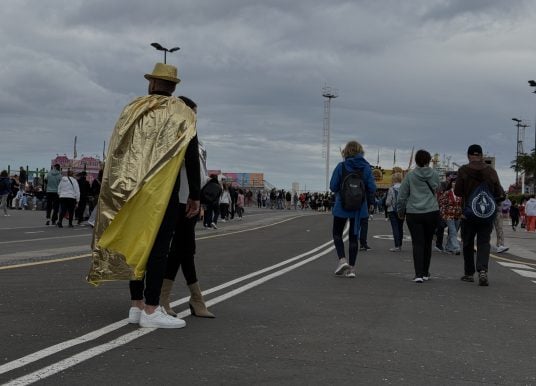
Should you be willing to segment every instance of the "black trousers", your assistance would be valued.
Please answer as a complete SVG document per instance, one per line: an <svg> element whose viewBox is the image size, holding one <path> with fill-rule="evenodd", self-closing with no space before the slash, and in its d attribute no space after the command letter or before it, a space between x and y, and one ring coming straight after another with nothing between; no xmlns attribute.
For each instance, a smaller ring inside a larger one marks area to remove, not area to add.
<svg viewBox="0 0 536 386"><path fill-rule="evenodd" d="M368 230L369 216L360 219L360 230L359 239L361 247L368 246L367 240L368 234Z"/></svg>
<svg viewBox="0 0 536 386"><path fill-rule="evenodd" d="M60 212L59 219L58 223L61 224L66 213L70 214L69 215L69 225L72 225L76 204L76 199L74 198L61 198L59 199L60 203Z"/></svg>
<svg viewBox="0 0 536 386"><path fill-rule="evenodd" d="M196 250L195 235L195 227L199 217L189 218L186 217L186 204L179 204L179 213L169 254L166 271L164 277L165 279L174 280L181 266L185 280L188 285L198 282L194 260Z"/></svg>
<svg viewBox="0 0 536 386"><path fill-rule="evenodd" d="M337 253L338 259L345 257L345 252L344 248L343 235L344 228L348 220L350 221L349 234L348 232L349 242L349 263L351 266L355 266L357 258L358 250L358 243L357 236L354 231L354 224L355 220L352 218L348 219L335 216L334 215L333 220L332 234L334 243Z"/></svg>
<svg viewBox="0 0 536 386"><path fill-rule="evenodd" d="M79 225L84 219L84 214L86 207L88 199L88 197L80 197L80 200L76 209L76 218Z"/></svg>
<svg viewBox="0 0 536 386"><path fill-rule="evenodd" d="M461 235L463 247L464 267L464 271L465 275L473 275L475 271L474 250L475 236L477 241L476 271L488 271L488 266L490 250L490 240L493 227L493 221L486 223L478 223L465 220L461 220Z"/></svg>
<svg viewBox="0 0 536 386"><path fill-rule="evenodd" d="M431 259L433 238L437 223L439 219L439 214L438 210L433 212L425 213L407 213L406 215L407 225L411 234L415 275L417 277L429 276L429 270Z"/></svg>
<svg viewBox="0 0 536 386"><path fill-rule="evenodd" d="M59 204L60 204L59 197L57 192L47 192L46 195L46 219L51 219L53 224L58 220ZM52 218L51 216L52 213Z"/></svg>
<svg viewBox="0 0 536 386"><path fill-rule="evenodd" d="M131 295L131 300L142 300L145 296L145 304L155 306L159 305L159 301L162 284L167 265L167 260L179 213L178 209L179 203L178 195L179 187L179 178L177 178L161 224L147 262L146 271L144 280L134 280L129 282L129 286Z"/></svg>

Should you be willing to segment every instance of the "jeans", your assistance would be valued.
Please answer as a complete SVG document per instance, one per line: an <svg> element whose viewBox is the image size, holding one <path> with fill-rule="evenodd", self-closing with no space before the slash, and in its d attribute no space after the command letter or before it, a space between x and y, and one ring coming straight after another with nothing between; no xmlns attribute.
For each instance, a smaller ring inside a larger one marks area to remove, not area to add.
<svg viewBox="0 0 536 386"><path fill-rule="evenodd" d="M348 219L334 216L333 222L333 226L332 230L333 240L337 253L339 259L345 257L343 234L344 227ZM350 224L348 236L349 236L349 263L351 266L355 266L357 258L358 248L357 235L354 234L354 226L355 220L352 218L350 218Z"/></svg>
<svg viewBox="0 0 536 386"><path fill-rule="evenodd" d="M461 225L461 233L463 249L464 263L464 271L465 275L473 275L475 272L474 249L474 241L476 235L477 243L476 271L487 271L490 251L490 243L491 233L493 229L493 222L484 223L473 222L466 220L462 220Z"/></svg>
<svg viewBox="0 0 536 386"><path fill-rule="evenodd" d="M399 219L396 212L392 211L393 212L388 212L388 217L390 221L392 229L393 236L394 242L395 247L400 247L402 246L403 234L403 227L404 221L403 219Z"/></svg>
<svg viewBox="0 0 536 386"><path fill-rule="evenodd" d="M414 266L416 278L417 277L429 276L429 269L431 260L433 236L439 219L439 214L438 210L433 212L425 213L407 213L406 215L408 228L409 228L412 240Z"/></svg>
<svg viewBox="0 0 536 386"><path fill-rule="evenodd" d="M499 212L497 212L494 219L494 222L493 222L496 234L496 246L498 247L504 245L504 241L503 222L503 218Z"/></svg>
<svg viewBox="0 0 536 386"><path fill-rule="evenodd" d="M4 212L5 216L6 215L8 214L7 209L7 204L8 194L7 194L0 196L0 207Z"/></svg>
<svg viewBox="0 0 536 386"><path fill-rule="evenodd" d="M446 220L448 231L448 237L447 242L445 246L445 250L451 252L460 252L460 244L457 235L458 230L460 221L451 219Z"/></svg>

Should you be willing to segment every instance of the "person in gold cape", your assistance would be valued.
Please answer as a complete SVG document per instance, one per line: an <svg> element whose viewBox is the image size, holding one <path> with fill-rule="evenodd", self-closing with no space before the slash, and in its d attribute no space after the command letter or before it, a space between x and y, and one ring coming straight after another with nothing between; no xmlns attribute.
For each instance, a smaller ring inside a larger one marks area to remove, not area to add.
<svg viewBox="0 0 536 386"><path fill-rule="evenodd" d="M177 67L157 62L152 73L144 75L149 82L148 95L136 98L123 109L112 133L102 180L92 244L92 264L87 278L88 282L96 285L103 281L116 280L130 280L131 306L129 313L129 323L139 323L141 327L166 328L180 328L186 326L183 320L170 316L158 304L171 241L173 236L178 214L179 171L184 161L188 147L195 147L197 155L196 114L179 99L171 96L180 80L177 76ZM189 216L195 216L199 210L199 197L190 197L186 209Z"/></svg>

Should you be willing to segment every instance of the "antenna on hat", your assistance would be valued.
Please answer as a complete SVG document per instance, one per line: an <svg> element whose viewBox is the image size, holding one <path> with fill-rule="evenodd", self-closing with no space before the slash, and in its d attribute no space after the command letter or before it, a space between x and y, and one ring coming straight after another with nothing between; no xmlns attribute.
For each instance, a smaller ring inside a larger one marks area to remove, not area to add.
<svg viewBox="0 0 536 386"><path fill-rule="evenodd" d="M168 49L162 46L161 44L155 42L150 44L152 46L157 50L162 51L164 51L164 64L166 64L166 56L167 52L169 52L171 53L179 50L181 48L179 47L174 47L170 49Z"/></svg>

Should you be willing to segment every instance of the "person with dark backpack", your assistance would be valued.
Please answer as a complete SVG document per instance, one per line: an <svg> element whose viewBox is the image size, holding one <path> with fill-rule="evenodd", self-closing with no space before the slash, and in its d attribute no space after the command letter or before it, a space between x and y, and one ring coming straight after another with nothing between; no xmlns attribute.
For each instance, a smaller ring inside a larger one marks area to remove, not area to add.
<svg viewBox="0 0 536 386"><path fill-rule="evenodd" d="M373 205L376 188L370 164L365 160L363 146L355 141L349 141L342 152L344 160L335 167L330 182L330 190L335 193L335 203L332 210L333 217L333 227L332 231L334 244L337 252L338 262L334 275L352 278L356 276L355 268L358 250L358 239L360 231L360 222L362 218L369 218L369 204ZM348 220L350 220L349 235L349 251L347 260L344 248L343 231Z"/></svg>
<svg viewBox="0 0 536 386"><path fill-rule="evenodd" d="M496 172L491 166L484 162L482 149L480 145L474 144L469 147L467 152L469 163L460 167L454 192L457 196L462 196L462 206L463 212L461 224L461 234L463 247L464 265L464 274L460 280L473 283L475 270L479 275L478 285L483 286L489 286L488 265L490 250L490 240L494 222L494 218L497 212L497 203L503 200L505 195ZM476 236L477 242L476 268L474 258L474 240Z"/></svg>

